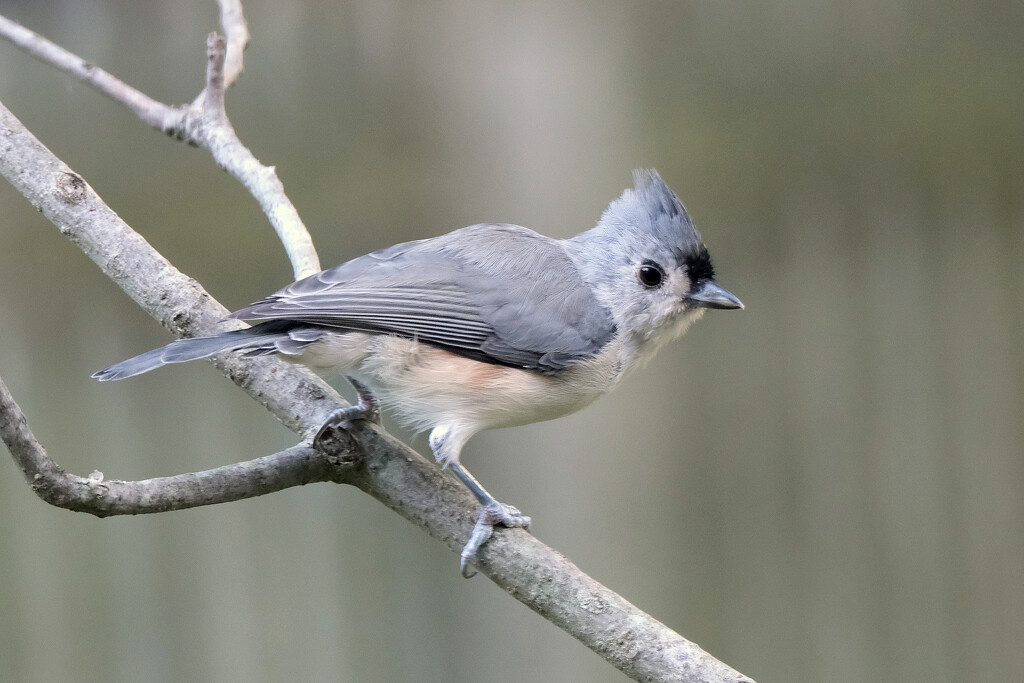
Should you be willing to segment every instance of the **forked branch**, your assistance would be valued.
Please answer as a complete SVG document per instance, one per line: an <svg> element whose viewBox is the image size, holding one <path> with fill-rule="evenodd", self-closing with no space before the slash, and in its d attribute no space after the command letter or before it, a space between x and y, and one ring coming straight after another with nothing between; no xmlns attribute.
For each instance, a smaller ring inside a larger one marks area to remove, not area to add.
<svg viewBox="0 0 1024 683"><path fill-rule="evenodd" d="M243 184L257 200L283 243L297 280L321 270L313 243L295 208L286 195L274 168L262 165L238 138L228 118L224 105L224 91L238 79L243 67L242 55L249 36L239 0L220 0L221 18L227 39L214 33L208 37L206 86L191 104L174 107L154 100L95 65L73 54L36 33L0 15L0 35L30 54L87 83L133 112L147 124L175 138L208 150L218 164Z"/></svg>

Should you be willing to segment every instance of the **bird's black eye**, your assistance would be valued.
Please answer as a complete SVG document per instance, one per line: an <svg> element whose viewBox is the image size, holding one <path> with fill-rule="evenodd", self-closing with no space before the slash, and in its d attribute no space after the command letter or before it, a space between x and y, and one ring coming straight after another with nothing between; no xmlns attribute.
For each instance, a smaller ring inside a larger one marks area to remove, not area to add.
<svg viewBox="0 0 1024 683"><path fill-rule="evenodd" d="M660 267L656 263L650 262L646 262L638 269L638 278L645 287L652 288L658 287L664 281L664 273Z"/></svg>

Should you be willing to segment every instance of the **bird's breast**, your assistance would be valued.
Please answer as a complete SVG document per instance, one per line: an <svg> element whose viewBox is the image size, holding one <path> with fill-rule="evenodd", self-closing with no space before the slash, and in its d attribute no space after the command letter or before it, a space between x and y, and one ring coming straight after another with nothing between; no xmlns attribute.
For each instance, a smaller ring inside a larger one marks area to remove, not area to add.
<svg viewBox="0 0 1024 683"><path fill-rule="evenodd" d="M394 336L377 335L372 340L361 362L349 370L379 392L387 405L394 409L405 422L422 429L442 424L460 423L472 426L474 430L520 425L556 418L576 411L588 405L613 386L617 378L614 371L615 359L610 355L601 355L559 371L544 373L475 361L428 344Z"/></svg>

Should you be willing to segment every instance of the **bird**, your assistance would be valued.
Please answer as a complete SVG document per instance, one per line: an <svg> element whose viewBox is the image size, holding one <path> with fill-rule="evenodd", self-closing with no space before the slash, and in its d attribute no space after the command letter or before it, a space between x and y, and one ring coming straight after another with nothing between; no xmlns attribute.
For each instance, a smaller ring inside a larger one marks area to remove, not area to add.
<svg viewBox="0 0 1024 683"><path fill-rule="evenodd" d="M305 277L227 317L255 323L250 327L203 337L184 338L96 372L93 376L102 381L125 379L168 364L201 359L221 352L238 352L246 356L278 355L304 364L324 375L343 374L357 391L358 403L332 412L312 441L319 448L328 434L361 419L378 420L382 403L409 427L429 432L429 444L437 463L451 471L474 495L481 506L471 537L461 553L460 568L466 578L476 573L477 554L496 526L528 528L532 520L513 506L497 502L459 461L466 440L482 430L523 425L553 419L578 411L609 391L710 309L743 309L742 301L717 283L708 250L682 202L653 168L633 171L634 186L610 203L594 227L567 239L555 239L517 225L492 223L473 225L435 237L400 243Z"/></svg>

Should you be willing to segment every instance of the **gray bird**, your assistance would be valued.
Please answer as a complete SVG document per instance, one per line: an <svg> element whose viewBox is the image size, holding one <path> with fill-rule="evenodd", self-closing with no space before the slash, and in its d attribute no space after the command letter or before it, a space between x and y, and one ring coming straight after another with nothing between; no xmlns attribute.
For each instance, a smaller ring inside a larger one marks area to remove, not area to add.
<svg viewBox="0 0 1024 683"><path fill-rule="evenodd" d="M707 309L742 309L741 301L717 284L707 249L680 200L653 170L636 170L634 185L609 205L594 228L567 240L552 239L523 227L505 224L478 224L436 237L394 245L294 282L273 295L231 314L229 318L258 322L249 328L200 338L181 339L93 374L102 381L128 378L167 364L195 360L231 350L250 356L282 354L323 373L343 372L359 392L359 404L333 413L313 440L316 446L327 432L357 419L377 419L377 395L404 423L431 432L428 440L437 462L448 468L471 490L483 507L461 558L462 573L471 577L478 548L490 537L494 524L527 528L531 520L513 507L497 502L458 461L463 444L478 431L552 419L577 411L618 385L628 372L646 362L664 343L678 336Z"/></svg>

